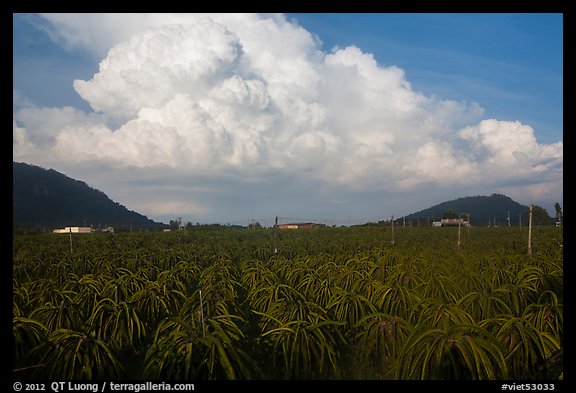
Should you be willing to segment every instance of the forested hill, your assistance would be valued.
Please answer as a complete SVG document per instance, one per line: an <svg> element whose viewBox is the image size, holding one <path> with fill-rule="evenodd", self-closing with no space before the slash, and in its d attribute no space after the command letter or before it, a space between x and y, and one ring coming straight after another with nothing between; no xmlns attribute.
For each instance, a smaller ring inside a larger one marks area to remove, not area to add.
<svg viewBox="0 0 576 393"><path fill-rule="evenodd" d="M527 225L529 216L529 206L522 205L507 196L500 194L493 194L489 196L476 196L464 197L442 203L421 211L409 215L404 218L407 220L418 220L422 223L432 220L439 220L444 217L449 218L456 218L460 213L463 219L469 214L472 225L481 226L494 225L508 225L508 215L510 218L510 224L515 226L519 224L521 219L521 225ZM547 211L540 207L536 206L533 210L533 223L538 224L553 224L554 220Z"/></svg>
<svg viewBox="0 0 576 393"><path fill-rule="evenodd" d="M82 181L73 179L57 171L23 163L13 162L13 227L18 228L33 228L49 230L66 226L91 226L95 228L111 226L118 230L124 230L157 229L162 227L163 223L158 223L113 201L101 191L92 188Z"/></svg>

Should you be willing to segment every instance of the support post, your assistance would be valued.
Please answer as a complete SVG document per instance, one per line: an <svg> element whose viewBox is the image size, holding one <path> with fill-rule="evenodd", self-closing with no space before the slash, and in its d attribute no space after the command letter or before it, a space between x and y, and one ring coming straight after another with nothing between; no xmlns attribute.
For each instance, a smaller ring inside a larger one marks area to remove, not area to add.
<svg viewBox="0 0 576 393"><path fill-rule="evenodd" d="M533 211L533 207L534 206L530 205L529 216L529 226L528 245L528 255L531 256L532 256L532 221Z"/></svg>

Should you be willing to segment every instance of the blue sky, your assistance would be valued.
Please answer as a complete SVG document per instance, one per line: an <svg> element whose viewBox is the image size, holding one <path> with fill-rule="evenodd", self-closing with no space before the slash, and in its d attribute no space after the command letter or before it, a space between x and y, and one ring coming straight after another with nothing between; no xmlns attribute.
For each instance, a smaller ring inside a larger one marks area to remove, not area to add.
<svg viewBox="0 0 576 393"><path fill-rule="evenodd" d="M480 103L486 110L486 114L502 119L516 119L533 125L543 142L555 142L563 137L563 15L522 13L514 14L483 13L418 14L354 14L327 13L323 14L288 14L288 18L293 18L322 40L324 50L329 51L336 46L355 45L373 54L381 65L395 65L405 70L407 78L412 84L414 89L446 98Z"/></svg>
<svg viewBox="0 0 576 393"><path fill-rule="evenodd" d="M108 15L104 14L60 15L15 14L13 18L14 160L56 169L107 193L112 199L164 223L177 216L192 222L242 222L256 218L265 223L275 216L361 221L408 214L457 197L501 192L524 204L537 203L553 212L554 202L562 203L563 77L563 14L376 14L320 13L273 15Z"/></svg>
<svg viewBox="0 0 576 393"><path fill-rule="evenodd" d="M55 42L42 30L36 27L47 23L34 14L15 14L13 18L13 86L39 105L46 106L60 106L73 105L85 110L89 110L89 105L83 100L79 96L73 88L72 81L78 78L87 78L97 72L99 59L94 58L89 52L81 49L68 49Z"/></svg>

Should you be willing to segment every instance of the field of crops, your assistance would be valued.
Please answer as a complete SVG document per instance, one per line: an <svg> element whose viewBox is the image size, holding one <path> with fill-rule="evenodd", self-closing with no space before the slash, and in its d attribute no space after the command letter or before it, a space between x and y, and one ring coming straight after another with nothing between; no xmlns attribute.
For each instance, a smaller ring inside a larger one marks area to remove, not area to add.
<svg viewBox="0 0 576 393"><path fill-rule="evenodd" d="M203 379L463 379L552 380L562 378L563 318L563 237L561 227L534 227L531 257L527 254L528 227L462 228L461 249L457 249L457 228L394 228L395 244L391 244L390 227L323 228L279 231L272 229L246 229L222 227L163 233L130 233L79 235L63 235L13 235L13 302L14 376L20 379L150 379L154 380Z"/></svg>

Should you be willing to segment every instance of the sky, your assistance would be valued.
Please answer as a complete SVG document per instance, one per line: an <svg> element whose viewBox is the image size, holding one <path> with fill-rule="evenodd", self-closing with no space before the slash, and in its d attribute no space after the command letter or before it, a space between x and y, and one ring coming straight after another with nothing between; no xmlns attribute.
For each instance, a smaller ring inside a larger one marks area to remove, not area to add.
<svg viewBox="0 0 576 393"><path fill-rule="evenodd" d="M349 225L399 217L460 197L502 193L523 204L538 204L554 215L554 203L563 203L563 14L417 14L377 13L225 14L84 14L13 14L13 160L57 170L107 194L113 200L160 223L179 218L184 222L246 225L255 221L270 227L278 216L280 222L312 221L335 225Z"/></svg>

